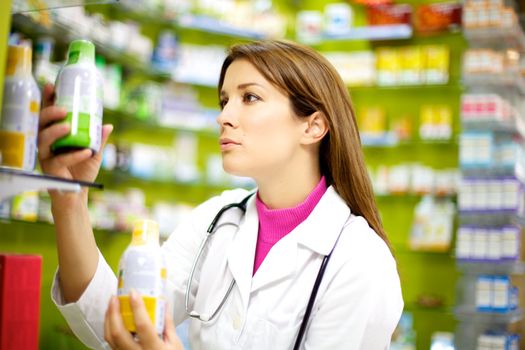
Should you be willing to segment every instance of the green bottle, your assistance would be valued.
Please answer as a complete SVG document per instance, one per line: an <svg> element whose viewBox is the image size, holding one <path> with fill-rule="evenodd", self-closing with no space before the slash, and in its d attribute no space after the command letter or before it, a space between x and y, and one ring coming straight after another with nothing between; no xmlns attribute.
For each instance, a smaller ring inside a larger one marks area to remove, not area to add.
<svg viewBox="0 0 525 350"><path fill-rule="evenodd" d="M88 40L76 40L70 43L67 61L58 74L55 86L56 100L56 105L63 107L67 110L67 116L63 122L70 124L71 129L69 134L59 139L50 147L55 154L88 148L94 153L98 152L101 146L103 103L103 79L95 64L95 45Z"/></svg>

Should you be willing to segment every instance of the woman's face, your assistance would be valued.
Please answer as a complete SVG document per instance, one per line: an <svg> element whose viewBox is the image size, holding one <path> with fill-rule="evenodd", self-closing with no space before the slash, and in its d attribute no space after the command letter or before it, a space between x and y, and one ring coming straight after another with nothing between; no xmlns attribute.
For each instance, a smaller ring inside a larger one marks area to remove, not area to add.
<svg viewBox="0 0 525 350"><path fill-rule="evenodd" d="M263 77L252 64L245 60L240 59L235 61L227 68L220 96L222 111L216 120L220 126L220 144L223 160L223 166L226 172L234 175L251 177L256 180L261 180L268 176L274 176L293 167L294 161L300 147L300 140L305 123L293 115L289 98Z"/></svg>

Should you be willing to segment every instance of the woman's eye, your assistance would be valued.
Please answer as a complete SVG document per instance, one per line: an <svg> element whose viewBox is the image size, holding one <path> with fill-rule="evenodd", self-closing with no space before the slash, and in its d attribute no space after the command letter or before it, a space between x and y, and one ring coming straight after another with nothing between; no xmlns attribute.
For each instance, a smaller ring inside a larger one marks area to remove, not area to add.
<svg viewBox="0 0 525 350"><path fill-rule="evenodd" d="M228 101L227 99L222 99L219 101L219 105L221 109L225 109L224 108Z"/></svg>
<svg viewBox="0 0 525 350"><path fill-rule="evenodd" d="M255 102L261 99L259 97L255 95L250 93L246 93L243 97L244 102L249 103Z"/></svg>

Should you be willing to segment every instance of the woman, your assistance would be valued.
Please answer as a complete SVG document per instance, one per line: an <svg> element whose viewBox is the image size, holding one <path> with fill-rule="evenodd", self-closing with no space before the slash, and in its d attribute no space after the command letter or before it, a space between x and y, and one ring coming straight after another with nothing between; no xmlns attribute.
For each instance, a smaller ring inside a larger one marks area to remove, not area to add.
<svg viewBox="0 0 525 350"><path fill-rule="evenodd" d="M307 47L280 41L266 41L233 46L222 67L219 83L220 113L217 120L220 126L220 143L224 169L231 174L253 177L257 184L256 194L243 190L228 191L199 205L168 239L162 248L169 266L168 285L176 325L191 315L190 340L193 349L288 349L294 347L323 258L332 252L308 317L304 335L299 337L300 349L387 349L403 308L400 284L395 262L379 217L363 158L355 117L346 88L335 70L323 57ZM133 296L132 303L138 330L138 339L134 339L124 328L118 312L118 301L113 295L116 290L116 278L96 247L87 213L87 193L85 189L79 194L51 193L53 213L56 225L59 268L53 290L53 298L75 333L87 345L94 348L143 349L180 349L169 316L163 341L156 336L140 298ZM55 157L48 149L54 140L67 133L68 126L54 122L63 118L65 113L51 104L51 88L45 91L47 106L42 110L39 154L42 168L46 173L86 181L95 180L100 164L100 152L93 156L86 150ZM219 220L190 281L192 266L209 224L225 204L245 203L245 213L237 207L225 211ZM111 126L103 127L104 144L111 131ZM185 303L186 287L190 284L188 298Z"/></svg>

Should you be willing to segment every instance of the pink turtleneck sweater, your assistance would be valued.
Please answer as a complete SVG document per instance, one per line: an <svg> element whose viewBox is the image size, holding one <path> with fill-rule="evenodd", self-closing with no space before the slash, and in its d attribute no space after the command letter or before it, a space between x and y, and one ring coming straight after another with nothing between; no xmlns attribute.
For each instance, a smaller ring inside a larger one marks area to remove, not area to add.
<svg viewBox="0 0 525 350"><path fill-rule="evenodd" d="M295 207L280 209L268 209L264 203L260 199L258 194L256 198L256 205L259 221L259 228L256 248L255 259L253 274L255 274L270 250L279 240L285 236L308 217L326 191L327 190L326 181L323 176L318 184L305 200Z"/></svg>

